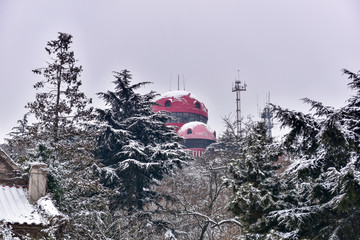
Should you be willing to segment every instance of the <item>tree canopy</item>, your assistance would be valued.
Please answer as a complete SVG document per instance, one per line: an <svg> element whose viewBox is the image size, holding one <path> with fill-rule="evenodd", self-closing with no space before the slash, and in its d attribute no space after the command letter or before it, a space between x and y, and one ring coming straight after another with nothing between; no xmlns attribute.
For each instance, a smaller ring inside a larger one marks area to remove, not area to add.
<svg viewBox="0 0 360 240"><path fill-rule="evenodd" d="M246 151L249 155L240 156L235 162L237 167L232 169L235 182L234 198L236 211L244 222L247 239L358 239L360 235L359 225L360 209L360 167L359 114L360 84L359 75L343 70L351 81L348 85L358 93L351 97L344 107L337 109L307 98L303 99L305 103L310 104L312 112L308 113L297 112L282 108L278 106L272 106L276 117L284 127L288 127L289 131L277 146L277 151L280 157L290 159L291 165L282 172L268 172L274 164L264 165L274 154L264 149L269 149L270 145L256 136L259 134L249 132L251 138L261 142L252 141L254 146L245 145Z"/></svg>
<svg viewBox="0 0 360 240"><path fill-rule="evenodd" d="M115 82L115 91L109 91L105 93L99 93L99 95L109 107L105 109L97 109L97 118L101 127L102 132L98 139L97 155L100 160L101 165L97 169L103 184L116 192L112 205L114 209L142 209L145 204L156 200L157 194L150 190L151 185L155 184L163 178L164 174L169 174L174 166L179 166L182 161L186 160L187 156L181 144L182 139L177 134L174 130L166 126L169 116L161 112L154 113L152 107L155 103L156 94L152 91L143 95L135 91L149 82L143 82L131 85L131 74L127 69L120 72L114 72Z"/></svg>

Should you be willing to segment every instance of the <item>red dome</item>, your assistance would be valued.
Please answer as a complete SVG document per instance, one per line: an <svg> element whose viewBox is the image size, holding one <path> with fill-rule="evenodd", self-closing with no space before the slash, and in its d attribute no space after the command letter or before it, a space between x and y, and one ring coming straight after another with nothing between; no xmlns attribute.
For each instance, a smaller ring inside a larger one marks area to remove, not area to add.
<svg viewBox="0 0 360 240"><path fill-rule="evenodd" d="M178 134L186 139L204 139L214 141L216 141L216 132L209 127L208 125L201 122L190 122L185 124L178 130Z"/></svg>
<svg viewBox="0 0 360 240"><path fill-rule="evenodd" d="M172 125L180 128L184 124L188 122L197 121L207 123L208 119L208 111L204 104L199 101L197 97L186 91L179 90L175 91L170 91L162 94L156 102L161 105L153 107L154 112L162 111L166 111L170 115L176 119L175 122L170 123L167 125Z"/></svg>
<svg viewBox="0 0 360 240"><path fill-rule="evenodd" d="M193 151L195 156L201 156L207 147L211 144L215 142L216 142L216 132L212 130L209 126L204 123L200 122L192 122L184 124L178 131L178 134L183 137L185 138L185 144L184 144L186 148Z"/></svg>
<svg viewBox="0 0 360 240"><path fill-rule="evenodd" d="M176 90L178 91L170 91L163 94L160 97L156 102L160 104L160 106L154 106L154 110L155 112L163 110L165 111L172 112L183 112L194 113L199 114L207 118L208 118L208 111L204 104L198 100L198 98L192 94L186 91Z"/></svg>

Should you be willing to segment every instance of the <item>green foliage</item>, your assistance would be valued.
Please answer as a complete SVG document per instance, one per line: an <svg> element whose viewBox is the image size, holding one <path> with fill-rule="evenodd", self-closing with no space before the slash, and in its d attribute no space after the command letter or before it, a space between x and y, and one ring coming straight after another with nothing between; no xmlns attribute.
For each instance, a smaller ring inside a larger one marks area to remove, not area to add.
<svg viewBox="0 0 360 240"><path fill-rule="evenodd" d="M309 99L303 99L306 103L310 104L314 114L307 114L286 110L279 107L274 107L274 111L284 126L290 127L290 132L285 136L284 144L287 154L293 158L293 163L281 178L287 184L282 186L282 199L286 204L284 209L273 211L266 217L268 224L272 224L274 230L283 234L288 239L356 239L360 238L360 232L353 220L360 218L360 166L359 162L360 158L359 146L360 146L358 126L360 126L358 116L360 107L359 102L360 92L359 75L344 71L352 81L349 86L358 91L356 95L350 98L347 105L339 109L335 109Z"/></svg>
<svg viewBox="0 0 360 240"><path fill-rule="evenodd" d="M234 197L231 203L231 210L238 215L244 225L244 232L247 239L359 239L360 231L358 227L360 214L360 137L359 133L360 119L360 75L343 70L351 81L348 85L358 93L349 99L347 105L339 109L323 105L322 103L305 98L304 102L311 105L312 113L305 114L301 112L296 112L276 106L272 106L276 116L282 125L290 129L280 144L274 145L265 135L260 125L253 124L245 130L241 138L226 138L231 141L234 160L231 164L232 184L234 191ZM291 160L291 164L284 172L276 171L274 163L279 156L279 160L286 158ZM234 149L234 142L239 146Z"/></svg>
<svg viewBox="0 0 360 240"><path fill-rule="evenodd" d="M83 123L91 117L92 108L88 108L88 104L91 103L91 99L87 99L85 95L79 89L82 84L79 78L82 71L82 67L76 65L76 60L74 56L74 52L69 49L72 42L72 36L65 33L59 33L58 40L48 41L46 49L52 61L48 63L48 67L32 70L36 74L42 75L45 79L35 83L34 88L38 90L42 89L47 90L36 94L36 101L28 103L27 107L39 122L35 126L42 134L46 133L47 137L51 137L47 140L55 144L62 139L76 136L79 130L76 124Z"/></svg>
<svg viewBox="0 0 360 240"><path fill-rule="evenodd" d="M47 163L50 171L49 176L49 189L57 196L57 200L62 200L61 197L67 187L66 179L72 171L78 168L77 166L82 164L80 158L91 159L91 155L89 151L93 146L92 140L88 135L89 129L86 123L92 119L92 108L87 107L91 102L79 88L82 84L79 78L82 71L82 67L76 65L76 60L74 54L70 49L72 38L71 34L59 33L58 39L47 42L46 52L50 55L51 60L46 67L33 70L34 73L43 76L43 80L36 83L34 87L37 91L35 101L28 103L29 114L33 114L36 120L31 125L27 125L26 118L20 124L23 137L17 138L12 140L22 139L23 143L27 143L26 147L28 155L27 159L31 161L41 161Z"/></svg>
<svg viewBox="0 0 360 240"><path fill-rule="evenodd" d="M88 106L91 102L80 89L82 84L79 78L83 68L77 64L74 53L71 49L72 39L71 34L59 33L58 38L47 43L46 51L50 58L46 67L33 70L34 73L44 78L33 86L37 91L34 101L27 104L29 111L14 129L8 142L12 151L11 156L20 163L23 168L27 171L31 162L35 161L47 163L49 169L48 180L48 189L56 199L58 209L70 217L71 225L67 227L64 237L75 238L79 232L86 232L90 234L88 228L95 232L97 228L89 227L99 224L108 206L107 198L109 194L101 186L98 181L93 175L91 168L95 161L93 154L97 133L94 127L89 124L93 119L93 109ZM34 119L32 122L27 119Z"/></svg>
<svg viewBox="0 0 360 240"><path fill-rule="evenodd" d="M268 230L265 226L264 221L264 217L270 212L278 208L279 180L275 172L279 167L275 162L278 160L278 153L276 149L276 145L272 143L272 139L267 136L267 130L262 122L250 122L246 124L246 129L243 130L243 134L239 136L237 150L238 154L232 160L230 164L230 171L232 175L231 184L233 191L233 198L231 202L230 207L234 214L238 215L243 225L243 229L244 233L250 236L254 233L263 233Z"/></svg>
<svg viewBox="0 0 360 240"><path fill-rule="evenodd" d="M153 92L143 95L135 92L135 90L149 83L145 82L132 85L130 84L131 78L129 71L124 70L121 72L114 72L115 82L115 92L109 91L105 93L99 93L99 95L105 102L109 108L103 109L97 109L99 125L101 128L101 134L98 138L98 142L97 155L100 160L101 166L95 168L99 175L103 184L114 191L112 202L112 210L126 209L131 211L135 209L143 209L144 205L154 201L156 202L157 194L149 188L162 179L165 174L169 174L174 166L180 166L180 163L187 158L180 143L181 139L174 131L165 125L169 117L163 112L154 113L152 107L155 103L154 97L157 95Z"/></svg>

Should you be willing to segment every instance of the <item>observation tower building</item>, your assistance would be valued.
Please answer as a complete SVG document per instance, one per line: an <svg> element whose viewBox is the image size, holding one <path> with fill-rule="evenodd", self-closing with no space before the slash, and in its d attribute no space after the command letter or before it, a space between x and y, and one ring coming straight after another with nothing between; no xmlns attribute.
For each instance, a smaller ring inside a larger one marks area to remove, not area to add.
<svg viewBox="0 0 360 240"><path fill-rule="evenodd" d="M166 125L174 126L178 132L179 135L185 138L185 147L194 152L194 156L201 156L205 151L206 147L212 143L216 142L216 132L207 125L208 119L208 110L202 102L193 94L189 92L181 90L176 90L167 92L161 95L157 102L160 106L154 106L154 112L163 111L175 119L173 122L170 122Z"/></svg>

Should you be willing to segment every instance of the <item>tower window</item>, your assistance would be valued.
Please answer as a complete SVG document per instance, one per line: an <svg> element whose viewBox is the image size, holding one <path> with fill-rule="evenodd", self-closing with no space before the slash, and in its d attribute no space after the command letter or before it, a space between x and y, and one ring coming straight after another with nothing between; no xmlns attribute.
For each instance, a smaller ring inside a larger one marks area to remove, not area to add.
<svg viewBox="0 0 360 240"><path fill-rule="evenodd" d="M190 129L188 129L187 132L187 134L192 134L192 130Z"/></svg>
<svg viewBox="0 0 360 240"><path fill-rule="evenodd" d="M169 100L168 99L165 103L165 107L171 107L171 101Z"/></svg>
<svg viewBox="0 0 360 240"><path fill-rule="evenodd" d="M200 103L198 102L195 103L195 108L200 109Z"/></svg>
<svg viewBox="0 0 360 240"><path fill-rule="evenodd" d="M207 119L206 117L199 114L190 113L186 112L172 112L168 114L177 119L177 120L173 122L183 123L187 123L191 121L199 121L205 123L207 123Z"/></svg>
<svg viewBox="0 0 360 240"><path fill-rule="evenodd" d="M215 141L206 139L186 139L185 142L185 147L188 148L201 148L206 149L211 143L215 143Z"/></svg>

